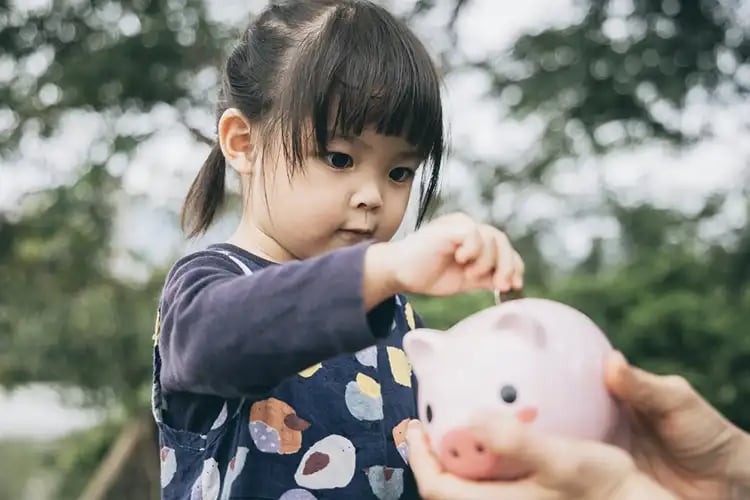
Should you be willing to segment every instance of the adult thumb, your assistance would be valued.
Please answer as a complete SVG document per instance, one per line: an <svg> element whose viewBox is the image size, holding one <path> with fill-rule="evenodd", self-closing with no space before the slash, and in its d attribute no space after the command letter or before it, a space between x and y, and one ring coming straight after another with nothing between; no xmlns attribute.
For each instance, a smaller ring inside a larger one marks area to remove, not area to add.
<svg viewBox="0 0 750 500"><path fill-rule="evenodd" d="M477 418L472 426L472 430L480 442L507 462L512 462L529 471L534 482L543 487L558 491L583 491L592 492L606 485L615 484L634 470L635 466L630 456L622 450L610 445L594 441L566 437L558 434L543 434L533 430L528 426L501 415L489 413Z"/></svg>
<svg viewBox="0 0 750 500"><path fill-rule="evenodd" d="M631 365L619 351L614 351L607 359L605 375L605 380L609 390L617 398L640 412L657 416L666 414L684 403L692 390L690 384L683 377L674 375L661 376Z"/></svg>

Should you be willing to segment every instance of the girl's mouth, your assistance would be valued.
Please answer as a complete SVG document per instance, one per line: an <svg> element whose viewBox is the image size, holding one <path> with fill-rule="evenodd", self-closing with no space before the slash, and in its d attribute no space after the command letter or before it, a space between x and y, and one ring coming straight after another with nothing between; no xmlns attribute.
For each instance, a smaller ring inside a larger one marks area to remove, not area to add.
<svg viewBox="0 0 750 500"><path fill-rule="evenodd" d="M373 238L374 231L370 229L348 228L343 228L338 231L341 235L348 239L362 241Z"/></svg>

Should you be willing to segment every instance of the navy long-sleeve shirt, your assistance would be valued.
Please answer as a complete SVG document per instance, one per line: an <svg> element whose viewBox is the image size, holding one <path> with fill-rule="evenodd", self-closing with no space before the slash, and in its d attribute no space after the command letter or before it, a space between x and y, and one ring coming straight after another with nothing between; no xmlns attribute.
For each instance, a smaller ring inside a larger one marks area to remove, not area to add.
<svg viewBox="0 0 750 500"><path fill-rule="evenodd" d="M178 260L168 275L160 303L156 332L154 375L154 412L160 428L163 498L230 499L417 498L415 485L405 461L404 425L409 418L416 418L415 381L401 344L402 335L418 321L404 297L391 297L370 311L365 311L362 287L365 243L303 261L275 265L232 245L221 244Z"/></svg>

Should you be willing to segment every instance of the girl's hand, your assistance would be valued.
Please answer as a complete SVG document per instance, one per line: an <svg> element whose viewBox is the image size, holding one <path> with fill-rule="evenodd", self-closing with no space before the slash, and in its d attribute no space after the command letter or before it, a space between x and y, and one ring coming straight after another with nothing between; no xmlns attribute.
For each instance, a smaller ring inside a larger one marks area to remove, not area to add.
<svg viewBox="0 0 750 500"><path fill-rule="evenodd" d="M607 362L606 382L613 395L625 403L629 411L633 433L632 452L638 468L681 498L688 500L750 498L750 436L731 423L701 397L684 378L677 376L659 376L629 365L620 353L614 353Z"/></svg>
<svg viewBox="0 0 750 500"><path fill-rule="evenodd" d="M427 438L416 421L411 422L407 432L409 463L419 487L420 495L427 500L485 500L502 499L525 500L677 500L670 493L638 471L629 455L618 448L600 443L537 435L527 426L502 415L489 413L483 416L481 423L475 424L474 431L487 450L520 462L530 467L533 472L528 478L516 481L468 481L444 472L430 450Z"/></svg>
<svg viewBox="0 0 750 500"><path fill-rule="evenodd" d="M396 286L403 292L437 296L451 295L477 289L508 291L523 288L524 263L504 233L489 225L479 224L465 214L455 213L439 218L402 240L386 244Z"/></svg>

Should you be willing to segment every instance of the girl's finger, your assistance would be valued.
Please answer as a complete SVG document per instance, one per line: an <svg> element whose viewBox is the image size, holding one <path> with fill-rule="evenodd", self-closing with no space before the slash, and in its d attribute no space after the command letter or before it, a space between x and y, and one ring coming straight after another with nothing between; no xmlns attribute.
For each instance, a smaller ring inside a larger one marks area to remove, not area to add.
<svg viewBox="0 0 750 500"><path fill-rule="evenodd" d="M509 240L505 234L493 228L493 237L497 251L497 259L495 269L495 287L502 292L506 292L510 290L512 285L512 278L514 273L515 263L514 255L515 253Z"/></svg>
<svg viewBox="0 0 750 500"><path fill-rule="evenodd" d="M462 241L458 246L454 254L455 261L460 265L464 265L476 259L481 253L483 244L483 240L478 228L475 227L467 231Z"/></svg>
<svg viewBox="0 0 750 500"><path fill-rule="evenodd" d="M494 235L485 231L480 230L479 233L482 239L482 247L480 253L474 261L466 267L465 272L468 281L484 281L481 279L493 275L497 261L497 247L494 240Z"/></svg>
<svg viewBox="0 0 750 500"><path fill-rule="evenodd" d="M491 291L496 289L495 288L494 269L491 269L483 275L467 279L465 286L466 291L477 290L487 290Z"/></svg>
<svg viewBox="0 0 750 500"><path fill-rule="evenodd" d="M514 251L514 269L512 281L511 285L513 289L520 290L523 288L523 284L525 269L525 265L521 257L518 252Z"/></svg>

